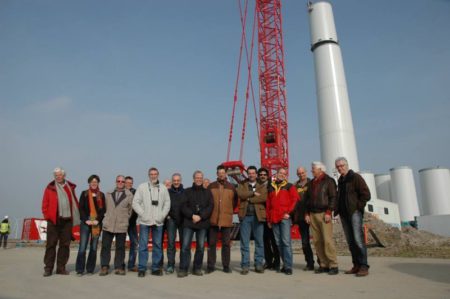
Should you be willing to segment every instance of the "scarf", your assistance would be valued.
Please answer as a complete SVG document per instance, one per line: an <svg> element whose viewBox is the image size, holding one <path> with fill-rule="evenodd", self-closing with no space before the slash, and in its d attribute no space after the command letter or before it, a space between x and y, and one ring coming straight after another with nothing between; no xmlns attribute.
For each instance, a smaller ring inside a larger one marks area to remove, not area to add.
<svg viewBox="0 0 450 299"><path fill-rule="evenodd" d="M60 183L55 182L55 186L57 191L58 200L58 206L60 206L59 204L62 203L64 204L67 203L70 205L70 215L68 215L72 218L72 222L73 226L79 225L80 223L80 216L79 212L78 207L75 201L75 196L72 189L67 183L67 182L63 185L58 184ZM69 195L67 194L66 189L71 195L71 199L69 199ZM67 189L64 187L67 186Z"/></svg>
<svg viewBox="0 0 450 299"><path fill-rule="evenodd" d="M97 220L97 213L93 197L94 194L100 194L100 193L92 191L93 190L89 190L88 193L89 202L90 218L91 221L96 220ZM97 223L97 225L92 225L91 227L92 237L98 237L100 234L100 227ZM100 196L97 197L97 202L101 202L101 198L99 198Z"/></svg>

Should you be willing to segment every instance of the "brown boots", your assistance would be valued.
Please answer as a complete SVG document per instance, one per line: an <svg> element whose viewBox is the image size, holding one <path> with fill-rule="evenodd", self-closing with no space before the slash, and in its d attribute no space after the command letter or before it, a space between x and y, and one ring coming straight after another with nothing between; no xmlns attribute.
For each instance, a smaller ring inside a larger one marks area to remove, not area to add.
<svg viewBox="0 0 450 299"><path fill-rule="evenodd" d="M108 275L109 272L109 268L107 267L102 267L100 271L99 276L104 276Z"/></svg>
<svg viewBox="0 0 450 299"><path fill-rule="evenodd" d="M368 275L369 274L369 270L367 266L361 266L359 269L359 270L356 274L357 277L364 277Z"/></svg>
<svg viewBox="0 0 450 299"><path fill-rule="evenodd" d="M354 274L358 273L359 269L359 266L355 265L353 265L352 269L349 270L344 272L346 274Z"/></svg>
<svg viewBox="0 0 450 299"><path fill-rule="evenodd" d="M367 266L361 266L353 265L353 268L349 270L344 272L346 274L355 274L355 276L359 277L363 277L368 275L369 274L369 270Z"/></svg>

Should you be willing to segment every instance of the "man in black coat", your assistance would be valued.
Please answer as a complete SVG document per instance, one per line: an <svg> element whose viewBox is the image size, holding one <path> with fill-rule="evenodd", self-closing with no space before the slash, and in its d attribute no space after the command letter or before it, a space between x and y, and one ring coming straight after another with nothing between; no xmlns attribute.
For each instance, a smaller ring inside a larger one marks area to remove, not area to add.
<svg viewBox="0 0 450 299"><path fill-rule="evenodd" d="M360 277L367 276L369 267L367 260L367 249L364 240L363 225L364 209L367 202L371 197L369 189L363 178L357 173L350 169L346 158L341 157L336 159L335 166L340 175L338 182L338 207L337 211L340 216L341 221L348 245L352 256L353 268L345 272L345 274L355 274Z"/></svg>
<svg viewBox="0 0 450 299"><path fill-rule="evenodd" d="M183 224L184 218L182 212L182 207L186 201L186 197L182 183L182 178L180 173L176 173L172 175L172 184L169 190L170 199L171 203L171 207L165 225L167 231L168 239L167 255L168 261L166 272L168 274L174 273L175 265L176 245L176 241L177 229L179 236L179 243L182 244L183 236ZM181 258L181 250L180 252L180 260Z"/></svg>
<svg viewBox="0 0 450 299"><path fill-rule="evenodd" d="M306 208L304 198L304 196L308 188L308 184L310 180L307 176L307 170L303 167L297 167L297 175L299 179L295 184L298 193L300 197L300 199L295 206L292 219L293 219L293 224L297 224L299 227L301 238L302 244L302 248L305 258L307 264L303 271L314 271L314 259L313 252L311 247L310 238L310 226L305 220L305 214Z"/></svg>
<svg viewBox="0 0 450 299"><path fill-rule="evenodd" d="M214 203L211 191L203 187L203 172L196 170L193 175L194 183L192 187L185 190L186 201L182 207L182 213L184 218L183 227L183 239L181 257L178 277L187 277L191 258L191 244L194 232L196 236L196 249L194 259L192 274L199 276L203 275L202 270L205 238L210 224L210 219L213 209Z"/></svg>

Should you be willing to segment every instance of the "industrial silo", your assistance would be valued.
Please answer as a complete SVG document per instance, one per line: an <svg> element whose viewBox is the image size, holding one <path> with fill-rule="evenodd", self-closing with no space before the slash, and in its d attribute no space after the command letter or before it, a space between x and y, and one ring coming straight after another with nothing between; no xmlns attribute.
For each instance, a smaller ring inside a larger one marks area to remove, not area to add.
<svg viewBox="0 0 450 299"><path fill-rule="evenodd" d="M391 202L391 194L390 192L391 178L389 174L376 174L375 177L375 182L378 198L387 201Z"/></svg>
<svg viewBox="0 0 450 299"><path fill-rule="evenodd" d="M342 156L346 158L351 169L355 171L359 171L359 164L354 131L343 61L339 42L335 26L334 18L331 3L324 1L320 1L315 3L309 2L308 8L310 24L311 48L314 58L319 126L321 158L327 168L331 171L335 166L335 159Z"/></svg>
<svg viewBox="0 0 450 299"><path fill-rule="evenodd" d="M371 195L371 201L375 200L378 198L377 191L376 187L374 174L370 172L362 171L358 173L362 176L366 183L370 191Z"/></svg>
<svg viewBox="0 0 450 299"><path fill-rule="evenodd" d="M450 170L446 168L433 167L435 168L428 168L419 170L419 176L422 194L422 211L424 215L450 215Z"/></svg>
<svg viewBox="0 0 450 299"><path fill-rule="evenodd" d="M414 179L413 172L411 168L406 166L401 166L403 167L390 168L391 184L391 196L392 202L397 203L399 207L400 217L402 223L407 223L411 221L415 221L415 217L420 215Z"/></svg>

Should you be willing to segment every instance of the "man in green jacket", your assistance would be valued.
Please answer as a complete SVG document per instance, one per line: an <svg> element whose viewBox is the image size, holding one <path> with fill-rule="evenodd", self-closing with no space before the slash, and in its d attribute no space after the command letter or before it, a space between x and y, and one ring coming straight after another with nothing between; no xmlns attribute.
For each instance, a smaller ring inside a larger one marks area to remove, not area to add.
<svg viewBox="0 0 450 299"><path fill-rule="evenodd" d="M240 231L241 265L241 274L245 275L249 273L250 259L250 249L249 249L251 234L253 233L255 244L255 251L254 255L255 267L255 273L264 273L264 224L266 221L266 211L265 207L267 198L267 185L257 181L257 168L254 166L248 166L247 171L248 179L240 183L237 189L237 193L239 197L240 204L239 209Z"/></svg>

